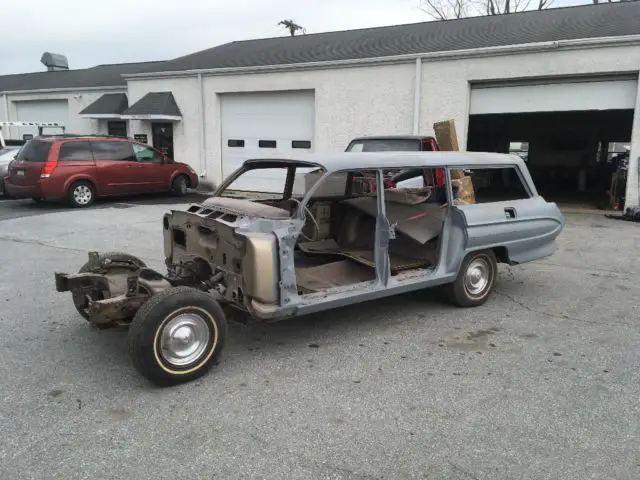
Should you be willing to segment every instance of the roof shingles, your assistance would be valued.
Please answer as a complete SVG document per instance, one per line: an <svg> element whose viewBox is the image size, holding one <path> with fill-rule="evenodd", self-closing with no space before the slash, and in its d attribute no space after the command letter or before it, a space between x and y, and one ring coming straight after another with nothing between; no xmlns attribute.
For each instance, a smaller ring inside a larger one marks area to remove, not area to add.
<svg viewBox="0 0 640 480"><path fill-rule="evenodd" d="M99 65L91 68L74 70L56 71L48 71L0 76L0 92L10 91L69 88L86 88L112 86L127 86L122 74L157 71L161 67L162 61L151 62Z"/></svg>
<svg viewBox="0 0 640 480"><path fill-rule="evenodd" d="M127 109L122 112L122 116L152 116L181 117L181 113L172 93L170 92L149 92Z"/></svg>
<svg viewBox="0 0 640 480"><path fill-rule="evenodd" d="M374 58L379 57L481 48L565 40L634 35L640 34L640 2L620 2L616 3L561 8L445 21L436 21L395 26L243 41L230 43L168 61L161 65L163 71L173 71L260 66Z"/></svg>
<svg viewBox="0 0 640 480"><path fill-rule="evenodd" d="M114 114L118 115L124 111L128 106L128 102L127 95L123 93L117 93L113 94L104 94L97 100L88 106L78 114L83 115L107 115Z"/></svg>
<svg viewBox="0 0 640 480"><path fill-rule="evenodd" d="M632 1L570 7L443 21L434 21L404 25L353 30L232 42L164 62L151 62L96 66L88 69L0 76L0 91L98 87L105 86L125 86L126 82L122 75L133 74L208 69L266 66L374 58L407 54L416 54L567 40L640 35L640 2Z"/></svg>

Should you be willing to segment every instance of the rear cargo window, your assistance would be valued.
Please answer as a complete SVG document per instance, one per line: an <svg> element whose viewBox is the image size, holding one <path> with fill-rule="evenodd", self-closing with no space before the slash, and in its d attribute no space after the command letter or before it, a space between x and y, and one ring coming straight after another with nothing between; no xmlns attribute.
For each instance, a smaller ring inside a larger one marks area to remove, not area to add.
<svg viewBox="0 0 640 480"><path fill-rule="evenodd" d="M47 160L49 152L51 148L51 142L44 142L36 140L32 140L27 142L17 155L17 161L23 161L39 163L43 163Z"/></svg>
<svg viewBox="0 0 640 480"><path fill-rule="evenodd" d="M58 156L60 161L92 161L93 157L89 141L75 141L73 142L66 142L60 147L60 151Z"/></svg>
<svg viewBox="0 0 640 480"><path fill-rule="evenodd" d="M421 151L421 142L417 139L369 139L351 142L346 151L353 152L370 152L393 151Z"/></svg>

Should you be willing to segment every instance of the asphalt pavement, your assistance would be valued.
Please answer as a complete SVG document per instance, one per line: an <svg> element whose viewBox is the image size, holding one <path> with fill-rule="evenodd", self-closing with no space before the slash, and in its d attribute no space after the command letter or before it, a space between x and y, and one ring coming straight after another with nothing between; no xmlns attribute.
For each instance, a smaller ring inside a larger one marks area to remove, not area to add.
<svg viewBox="0 0 640 480"><path fill-rule="evenodd" d="M149 200L147 205L125 200L102 203L88 210L35 206L28 202L0 202L0 479L173 479L177 478L264 479L635 479L640 478L640 340L639 225L592 215L568 215L557 253L546 260L517 267L501 266L496 292L483 307L462 310L441 303L429 292L419 292L265 326L232 326L219 364L199 381L167 389L155 388L136 373L126 353L126 330L95 330L75 312L68 294L55 293L54 271L77 271L90 250L123 250L142 257L151 267L162 268L161 216L166 210L185 206Z"/></svg>

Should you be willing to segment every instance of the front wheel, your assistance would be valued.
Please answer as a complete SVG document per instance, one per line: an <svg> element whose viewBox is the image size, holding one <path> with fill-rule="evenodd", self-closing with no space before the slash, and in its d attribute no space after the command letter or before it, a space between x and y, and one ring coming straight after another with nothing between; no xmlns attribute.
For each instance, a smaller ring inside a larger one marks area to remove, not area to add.
<svg viewBox="0 0 640 480"><path fill-rule="evenodd" d="M497 274L497 262L495 254L492 250L488 250L469 253L462 262L457 278L453 283L449 284L444 287L444 292L448 300L455 305L461 307L473 307L481 305L485 303L494 287Z"/></svg>
<svg viewBox="0 0 640 480"><path fill-rule="evenodd" d="M172 182L171 191L173 195L178 196L185 196L188 192L188 187L189 185L187 177L183 175L177 175Z"/></svg>
<svg viewBox="0 0 640 480"><path fill-rule="evenodd" d="M131 324L128 341L130 355L136 369L145 377L158 386L168 386L190 381L202 376L215 364L225 342L227 321L221 306L208 293L189 287L171 287L150 298L137 312Z"/></svg>

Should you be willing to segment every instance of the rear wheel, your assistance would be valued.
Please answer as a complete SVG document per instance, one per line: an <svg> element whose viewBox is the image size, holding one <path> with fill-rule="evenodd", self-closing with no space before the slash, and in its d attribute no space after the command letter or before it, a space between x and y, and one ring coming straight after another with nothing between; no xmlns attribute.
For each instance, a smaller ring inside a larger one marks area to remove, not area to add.
<svg viewBox="0 0 640 480"><path fill-rule="evenodd" d="M89 181L78 181L71 185L68 193L69 201L72 207L80 208L87 207L93 203L95 199L95 188Z"/></svg>
<svg viewBox="0 0 640 480"><path fill-rule="evenodd" d="M158 386L167 386L187 382L202 376L215 364L225 342L227 321L221 306L208 293L189 287L171 287L150 298L137 312L132 322L128 340L130 356L136 369L146 378Z"/></svg>
<svg viewBox="0 0 640 480"><path fill-rule="evenodd" d="M132 271L121 267L108 267L111 262L129 262L139 268L143 268L147 266L143 261L132 255L120 252L108 252L100 255L100 263L110 273L117 273L120 271ZM86 320L89 321L89 311L88 313L89 302L88 295L94 301L104 299L104 292L96 290L89 293L83 292L72 292L72 297L74 305L79 314ZM79 273L86 273L90 271L89 262L87 262L79 269Z"/></svg>
<svg viewBox="0 0 640 480"><path fill-rule="evenodd" d="M444 294L450 302L459 307L473 307L481 305L485 303L494 287L497 274L497 262L495 254L492 250L487 250L469 253L462 262L457 278L454 282L443 287Z"/></svg>
<svg viewBox="0 0 640 480"><path fill-rule="evenodd" d="M187 177L183 175L177 175L172 182L172 186L171 191L173 195L180 196L184 196L188 193L189 181Z"/></svg>

